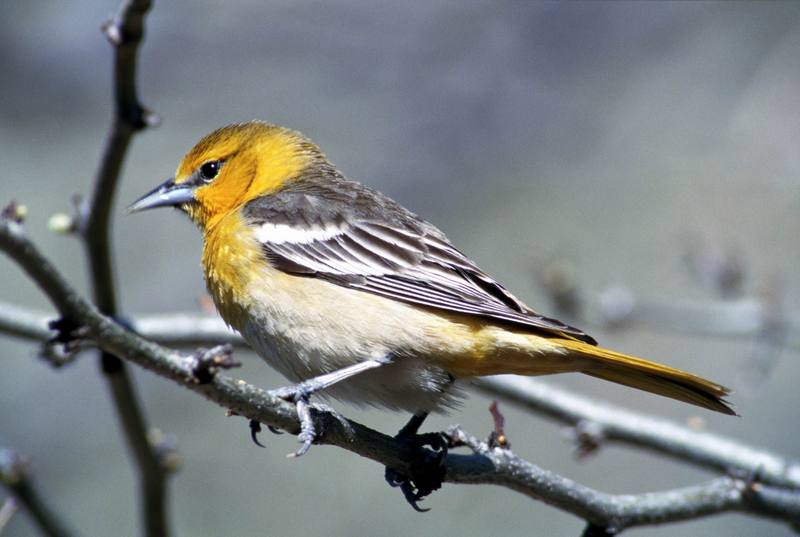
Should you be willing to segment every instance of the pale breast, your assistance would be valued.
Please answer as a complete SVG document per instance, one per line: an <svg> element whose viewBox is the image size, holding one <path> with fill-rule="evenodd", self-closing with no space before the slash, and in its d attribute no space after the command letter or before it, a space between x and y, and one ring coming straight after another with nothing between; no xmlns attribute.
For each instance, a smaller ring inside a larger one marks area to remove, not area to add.
<svg viewBox="0 0 800 537"><path fill-rule="evenodd" d="M254 300L249 317L241 328L242 334L265 360L292 381L296 382L369 359L389 359L391 363L348 379L326 390L331 396L359 404L373 405L412 411L437 409L441 404L452 406L454 393L445 395L454 379L445 368L430 357L438 351L444 351L435 335L440 324L443 328L447 321L417 308L393 301L319 280L288 275L267 268L268 274L249 294Z"/></svg>

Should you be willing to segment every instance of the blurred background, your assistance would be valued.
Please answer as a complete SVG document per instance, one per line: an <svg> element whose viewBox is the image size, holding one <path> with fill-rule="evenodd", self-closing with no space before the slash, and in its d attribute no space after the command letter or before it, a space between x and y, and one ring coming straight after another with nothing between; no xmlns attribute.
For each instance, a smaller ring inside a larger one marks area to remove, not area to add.
<svg viewBox="0 0 800 537"><path fill-rule="evenodd" d="M800 264L800 3L664 3L326 2L324 1L155 2L139 61L142 102L162 115L163 125L136 138L128 156L113 219L114 252L121 307L129 314L200 310L205 291L199 264L201 237L184 216L166 210L128 217L123 207L172 174L180 157L202 134L227 123L258 118L299 129L317 142L346 175L380 189L442 228L456 245L538 311L556 313L539 277L554 260L562 259L587 296L620 284L640 299L665 303L719 301L719 296L686 267L687 251L734 252L740 275L734 296L759 296L768 287L785 312L800 312L797 268ZM302 460L285 459L296 439L263 434L266 450L252 445L244 420L225 417L224 410L149 373L132 368L151 424L176 437L185 464L170 484L174 534L199 536L242 535L579 535L584 522L503 488L447 485L423 503L433 511L419 516L383 481L382 467L336 448L316 447ZM111 51L98 28L117 8L117 1L81 0L68 3L5 0L0 25L0 124L0 203L15 199L29 206L28 232L79 289L87 290L84 254L78 240L49 232L46 221L55 212L70 212L72 195L89 193L110 116ZM89 355L57 371L38 358L35 346L1 337L0 444L30 455L34 479L59 512L83 535L134 535L139 529L136 483L96 361ZM800 457L797 352L785 348L757 382L740 383L741 372L751 367L757 342L746 338L711 338L651 329L610 330L590 325L590 332L606 346L664 361L738 388L732 399L742 419L724 417L578 375L547 378L549 382L682 422L701 416L707 429L795 458ZM687 485L710 478L712 474L632 449L611 446L578 463L561 427L502 404L514 451L539 465L610 493L637 493ZM687 523L628 531L632 535L791 535L787 526L731 514ZM0 299L46 309L49 305L13 264L0 256ZM481 436L492 428L487 399L473 394L460 412L428 421L431 431L457 422ZM395 432L408 417L338 406L347 415L386 432ZM254 357L240 353L246 365L234 374L267 388L285 383ZM27 516L19 512L5 529L4 537L37 535Z"/></svg>

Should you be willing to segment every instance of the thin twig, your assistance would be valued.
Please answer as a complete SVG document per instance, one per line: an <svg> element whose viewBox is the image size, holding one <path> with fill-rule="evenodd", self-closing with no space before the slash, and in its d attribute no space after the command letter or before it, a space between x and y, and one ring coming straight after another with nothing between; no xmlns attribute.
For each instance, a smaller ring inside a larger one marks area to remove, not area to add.
<svg viewBox="0 0 800 537"><path fill-rule="evenodd" d="M573 322L585 327L626 328L634 327L659 333L677 333L693 337L740 338L758 338L764 335L775 336L776 328L779 333L777 339L781 347L800 352L800 313L783 311L778 298L782 293L771 291L755 296L736 299L693 301L677 301L673 298L667 301L638 296L630 288L621 285L613 286L600 293L583 293L575 278L573 266L563 260L545 267L539 282L555 308Z"/></svg>
<svg viewBox="0 0 800 537"><path fill-rule="evenodd" d="M115 18L104 24L103 31L114 48L114 113L95 180L93 193L87 206L79 208L77 228L84 242L89 263L94 301L103 314L114 316L118 314L112 261L110 251L111 213L122 167L133 135L138 131L156 122L157 118L140 104L136 87L137 53L144 34L144 21L151 4L150 0L125 0ZM100 357L102 370L106 377L127 444L134 458L140 479L140 494L146 535L153 537L168 535L168 528L166 505L166 471L155 450L148 440L146 421L134 387L122 361L111 353L103 352Z"/></svg>
<svg viewBox="0 0 800 537"><path fill-rule="evenodd" d="M695 337L738 338L755 338L762 334L765 327L780 324L783 332L781 337L787 348L800 351L800 315L787 313L776 319L776 310L773 305L760 298L744 298L736 300L710 300L702 302L677 301L673 300L669 302L638 298L630 294L630 307L623 316L612 323L662 333L677 333ZM605 295L590 299L581 317L583 322L596 326L608 326L608 310L615 308L610 304L617 300L610 296L616 291L610 291Z"/></svg>
<svg viewBox="0 0 800 537"><path fill-rule="evenodd" d="M52 333L48 327L48 322L53 319L53 315L41 311L28 308L5 302L0 302L0 332L27 340L44 342L50 338Z"/></svg>
<svg viewBox="0 0 800 537"><path fill-rule="evenodd" d="M42 498L34 487L28 474L28 460L14 451L3 447L0 451L0 481L20 504L30 515L42 533L49 537L69 537L73 534L65 528L64 524Z"/></svg>
<svg viewBox="0 0 800 537"><path fill-rule="evenodd" d="M471 455L449 454L446 460L446 482L494 484L512 489L571 513L600 527L620 530L627 527L695 518L727 511L738 511L781 520L794 525L800 516L800 491L796 489L780 489L751 480L723 477L698 485L664 492L633 495L611 495L591 489L525 461L506 449L492 449L455 427L449 433L454 445L467 445L475 451ZM99 312L96 307L74 291L50 263L25 236L20 225L12 221L0 219L0 248L16 261L44 292L62 316L84 326L100 347L109 352L122 357L196 392L247 419L254 420L298 434L300 429L295 406L243 381L216 375L208 382L198 383L196 378L197 356L176 353L138 336ZM334 445L401 471L409 471L411 459L408 444L373 430L330 411L314 409L313 418L320 435L317 443Z"/></svg>
<svg viewBox="0 0 800 537"><path fill-rule="evenodd" d="M12 496L10 496L4 501L0 507L0 533L1 535L4 529L13 517L16 512L17 512L18 508L17 500Z"/></svg>
<svg viewBox="0 0 800 537"><path fill-rule="evenodd" d="M126 323L133 330L153 340L166 345L186 347L211 346L227 343L244 348L248 348L241 336L226 327L222 320L218 317L205 314L187 313L137 315L126 319ZM53 335L48 323L54 319L54 313L0 301L0 333L31 341L45 342Z"/></svg>

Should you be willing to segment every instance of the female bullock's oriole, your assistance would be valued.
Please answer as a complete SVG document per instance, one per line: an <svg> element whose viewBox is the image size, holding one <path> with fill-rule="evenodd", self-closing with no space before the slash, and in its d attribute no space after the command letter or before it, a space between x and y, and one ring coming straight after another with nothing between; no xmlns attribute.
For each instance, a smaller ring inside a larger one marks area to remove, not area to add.
<svg viewBox="0 0 800 537"><path fill-rule="evenodd" d="M595 340L580 330L534 312L454 247L441 231L381 193L345 178L312 141L289 129L254 121L222 127L203 138L183 157L174 176L130 206L132 211L172 205L186 212L205 234L202 260L207 286L224 321L240 332L261 357L297 385L278 392L296 404L303 421L303 453L314 437L307 410L308 396L318 390L350 402L425 413L451 405L459 394L453 382L480 376L508 373L527 375L579 372L727 414L735 414L724 400L727 388L686 372L596 346Z"/></svg>

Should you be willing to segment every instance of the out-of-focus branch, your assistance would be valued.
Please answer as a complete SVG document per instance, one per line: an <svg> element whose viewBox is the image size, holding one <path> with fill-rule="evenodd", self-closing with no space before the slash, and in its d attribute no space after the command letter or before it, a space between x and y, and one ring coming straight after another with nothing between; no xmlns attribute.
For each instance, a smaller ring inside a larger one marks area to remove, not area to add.
<svg viewBox="0 0 800 537"><path fill-rule="evenodd" d="M582 433L593 437L585 439L599 443L618 442L650 450L702 467L724 472L732 470L758 475L760 481L772 485L800 488L800 463L788 460L774 453L714 434L694 430L667 420L639 413L580 395L539 380L515 376L501 376L477 380L473 384L488 396L516 403L533 412L579 428ZM158 315L142 315L130 319L130 325L141 335L161 343L182 347L209 346L227 342L248 349L241 337L231 332L219 318L201 314L178 313ZM44 340L45 336L37 337L40 331L45 332L48 314L0 302L0 331L35 340ZM14 322L14 318L26 319L26 323Z"/></svg>
<svg viewBox="0 0 800 537"><path fill-rule="evenodd" d="M27 469L28 463L26 458L7 448L0 448L0 481L20 504L24 507L43 534L49 537L68 537L72 535L38 493L29 478ZM0 524L0 530L2 530L2 524Z"/></svg>
<svg viewBox="0 0 800 537"><path fill-rule="evenodd" d="M788 314L776 319L777 311L770 302L751 298L724 301L712 300L705 302L662 302L637 298L622 288L614 288L589 300L583 317L588 323L598 325L620 325L638 327L657 332L679 333L694 336L729 338L750 338L759 337L767 327L774 327L779 322L785 331L785 345L800 351L800 316ZM619 309L620 302L625 302L629 305Z"/></svg>
<svg viewBox="0 0 800 537"><path fill-rule="evenodd" d="M219 317L192 313L139 315L125 319L127 323L133 330L150 339L166 345L185 347L210 346L227 343L247 348L242 337L227 328ZM41 310L20 306L12 303L0 301L0 333L31 341L46 342L52 335L52 331L47 324L54 319L54 314Z"/></svg>
<svg viewBox="0 0 800 537"><path fill-rule="evenodd" d="M187 313L180 313L176 314L165 314L136 316L132 320L132 325L136 331L148 338L166 345L183 347L212 346L227 343L246 349L250 349L239 334L229 329L219 317L201 314Z"/></svg>
<svg viewBox="0 0 800 537"><path fill-rule="evenodd" d="M32 309L5 302L0 302L0 332L27 340L38 341L46 341L52 334L47 325L49 320L52 320L53 316L42 311Z"/></svg>
<svg viewBox="0 0 800 537"><path fill-rule="evenodd" d="M701 302L682 301L672 298L668 301L661 301L639 296L626 286L616 285L596 294L583 292L578 282L575 267L563 258L539 265L537 272L539 285L547 295L556 311L580 325L613 328L639 328L662 333L677 333L691 336L757 339L767 337L778 346L800 351L800 314L784 311L780 298L783 294L774 281L765 287L759 295L731 299L727 293L722 293L727 299L711 299ZM726 280L726 270L718 269L719 278ZM725 286L720 282L716 287Z"/></svg>
<svg viewBox="0 0 800 537"><path fill-rule="evenodd" d="M13 517L18 509L18 505L16 499L12 496L5 499L0 507L0 534L2 534L3 530Z"/></svg>
<svg viewBox="0 0 800 537"><path fill-rule="evenodd" d="M474 451L471 455L449 454L446 459L446 481L455 483L492 484L504 486L569 512L599 527L617 531L633 526L684 520L727 511L739 511L782 520L794 525L800 516L800 492L796 489L781 489L752 480L724 477L699 485L663 492L634 495L611 495L594 490L536 466L499 447L491 448L456 427L447 433L454 446L466 445ZM246 418L298 433L299 427L295 406L249 384L217 374L200 383L196 374L199 358L195 355L182 355L140 337L99 312L97 308L76 293L24 235L20 225L12 221L0 219L0 248L13 258L45 293L63 317L86 328L89 336L104 350L125 358L200 394ZM312 415L319 434L318 443L335 445L400 471L409 471L412 451L409 442L389 437L330 411L315 409Z"/></svg>
<svg viewBox="0 0 800 537"><path fill-rule="evenodd" d="M144 21L151 4L151 0L124 0L117 16L103 25L104 33L114 48L114 112L95 179L93 192L87 205L80 204L75 227L85 244L90 270L90 279L94 300L100 311L114 317L118 312L110 244L111 224L111 212L122 166L133 135L138 131L157 122L158 118L140 104L136 90L137 53L144 34ZM168 535L166 504L166 468L148 439L146 421L131 380L122 361L110 353L104 351L101 355L101 368L106 377L127 444L134 458L140 479L140 499L143 511L145 534L152 537Z"/></svg>
<svg viewBox="0 0 800 537"><path fill-rule="evenodd" d="M504 376L479 380L474 383L479 390L492 397L499 397L518 404L527 409L564 423L579 427L595 438L589 439L600 444L607 441L615 441L640 447L673 457L677 460L724 472L735 470L756 476L760 482L782 487L800 488L800 463L788 460L768 451L750 447L744 444L718 435L694 430L657 417L643 414L585 397L537 380L519 377Z"/></svg>
<svg viewBox="0 0 800 537"><path fill-rule="evenodd" d="M800 313L789 311L784 303L784 292L779 278L773 277L759 287L759 292L746 297L741 296L744 268L739 255L716 248L694 248L694 252L687 256L692 272L705 287L713 290L716 297L702 302L670 299L662 300L638 296L629 288L623 285L612 286L599 293L585 293L580 287L573 264L563 259L555 259L537 266L537 281L549 297L556 312L572 324L586 328L597 327L608 329L638 329L694 337L750 340L750 344L742 354L743 360L737 370L733 388L740 393L754 392L763 389L764 382L774 370L784 350L800 352Z"/></svg>

